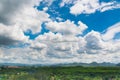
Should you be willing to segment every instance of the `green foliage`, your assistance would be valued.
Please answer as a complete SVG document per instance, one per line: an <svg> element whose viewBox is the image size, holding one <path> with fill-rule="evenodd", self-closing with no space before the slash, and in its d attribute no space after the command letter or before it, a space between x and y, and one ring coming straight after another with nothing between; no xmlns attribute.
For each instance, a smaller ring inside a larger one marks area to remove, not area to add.
<svg viewBox="0 0 120 80"><path fill-rule="evenodd" d="M36 67L38 68L33 67L29 67L15 68L16 69L10 68L2 68L0 71L0 80L120 80L120 67L82 67L76 66L78 67Z"/></svg>

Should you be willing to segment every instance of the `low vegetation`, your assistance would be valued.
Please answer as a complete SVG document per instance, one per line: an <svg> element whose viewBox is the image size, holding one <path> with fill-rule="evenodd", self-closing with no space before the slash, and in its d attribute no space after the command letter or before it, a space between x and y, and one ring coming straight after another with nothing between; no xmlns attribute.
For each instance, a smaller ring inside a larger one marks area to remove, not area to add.
<svg viewBox="0 0 120 80"><path fill-rule="evenodd" d="M1 68L0 71L0 80L120 80L120 67L83 67L77 66L75 67L28 67L12 68Z"/></svg>

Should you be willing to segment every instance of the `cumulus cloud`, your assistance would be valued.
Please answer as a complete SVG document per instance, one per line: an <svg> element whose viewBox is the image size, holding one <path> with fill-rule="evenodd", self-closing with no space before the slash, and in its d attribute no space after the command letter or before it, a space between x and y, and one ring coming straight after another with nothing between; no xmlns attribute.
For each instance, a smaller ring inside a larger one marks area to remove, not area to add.
<svg viewBox="0 0 120 80"><path fill-rule="evenodd" d="M61 4L60 2L60 7L62 7L66 4L70 4L75 3L73 2L77 0L62 0Z"/></svg>
<svg viewBox="0 0 120 80"><path fill-rule="evenodd" d="M84 14L89 14L93 13L97 11L103 12L109 10L120 8L120 4L115 1L107 2L101 2L98 0L91 0L93 1L87 0L62 0L61 4L59 5L62 7L66 4L72 4L74 5L70 7L70 13L75 15Z"/></svg>
<svg viewBox="0 0 120 80"><path fill-rule="evenodd" d="M113 40L114 37L117 37L115 35L120 32L120 22L108 28L104 34L102 36L104 40Z"/></svg>
<svg viewBox="0 0 120 80"><path fill-rule="evenodd" d="M0 3L1 4L0 13L1 14L0 17L0 22L5 25L13 25L17 24L25 31L29 29L33 31L33 33L36 33L41 31L41 25L44 21L48 21L49 19L49 17L48 19L49 15L43 11L39 11L35 8L33 7L36 6L39 4L39 0L30 0L32 1L26 0L22 0L18 2L17 0L10 1L8 0L1 0Z"/></svg>
<svg viewBox="0 0 120 80"><path fill-rule="evenodd" d="M93 49L97 50L98 49L102 49L102 43L101 34L98 32L92 31L88 33L85 37L85 39L87 43L86 44L86 48L89 49Z"/></svg>
<svg viewBox="0 0 120 80"><path fill-rule="evenodd" d="M47 62L52 61L54 63L61 63L68 62L66 63L73 62L90 62L94 61L99 62L113 62L117 63L115 58L118 54L120 50L119 49L120 47L118 43L120 42L118 41L107 41L107 42L102 39L102 34L99 34L101 33L95 31L91 31L83 37L79 37L71 36L62 35L59 33L55 34L51 32L49 33L47 33L36 38L35 43L33 45L37 42L38 44L39 42L41 46L40 45L38 49L38 45L33 47L35 47L39 50L36 50L36 54L40 55L40 54L44 55L44 60L47 60L44 62ZM118 57L117 60L119 60ZM42 46L42 48L40 47ZM48 60L49 58L49 61ZM102 61L101 60L102 58Z"/></svg>
<svg viewBox="0 0 120 80"><path fill-rule="evenodd" d="M99 4L98 0L91 0L93 1L85 0L78 1L80 0L76 1L76 2L70 9L70 13L77 15L77 14L86 13L88 14L93 13L96 11L97 8L98 10Z"/></svg>
<svg viewBox="0 0 120 80"><path fill-rule="evenodd" d="M67 37L58 33L56 34L52 33L52 32L41 35L35 39L36 40L30 42L31 44L29 48L29 46L24 48L16 48L6 49L8 50L3 49L1 50L4 50L4 55L0 55L5 58L0 60L8 61L9 58L9 61L16 62L20 63L22 61L25 63L29 63L38 64L36 63L44 64L48 64L63 63L80 62L87 62L87 63L95 61L98 62L111 62L118 63L119 61L119 55L120 49L119 51L120 46L119 41L110 41L104 42L102 39L101 34L95 31L92 31L89 33L84 37L67 36Z"/></svg>
<svg viewBox="0 0 120 80"><path fill-rule="evenodd" d="M28 37L25 36L24 33L25 32L28 30L31 30L33 34L36 33L40 32L41 30L41 26L43 22L51 20L47 17L49 17L49 15L43 11L39 11L35 8L33 7L39 5L40 0L30 0L32 1L26 0L20 0L22 1L15 0L11 1L7 0L1 0L0 3L0 30L1 28L0 33L0 45L10 45L18 42L18 43L22 41L25 42L27 41Z"/></svg>
<svg viewBox="0 0 120 80"><path fill-rule="evenodd" d="M51 57L56 58L65 58L74 57L72 56L77 54L73 53L77 50L74 50L78 47L74 47L75 45L78 46L77 43L78 45L77 41L78 43L79 39L80 38L74 37L71 38L70 36L64 36L60 34L59 33L55 34L51 32L49 33L44 34L46 35L42 35L36 38L36 41L41 42L47 45L47 50L46 48L47 54L46 52L47 55L45 56L49 57L53 58Z"/></svg>
<svg viewBox="0 0 120 80"><path fill-rule="evenodd" d="M29 9L30 8L25 8L24 12L25 11L24 13L23 11L15 16L15 21L14 19L15 23L17 21L19 25L20 25L23 30L24 31L31 30L33 34L37 33L41 31L41 26L43 22L49 21L49 17L48 19L49 15L43 11L38 11L38 10L33 8Z"/></svg>
<svg viewBox="0 0 120 80"><path fill-rule="evenodd" d="M2 58L1 57L0 61L4 62L5 61L10 62L19 63L23 62L28 64L29 63L37 64L35 63L45 64L61 63L81 62L90 62L94 61L99 62L119 62L119 54L118 54L120 51L119 49L120 47L118 43L120 43L120 42L114 42L116 41L110 42L106 42L102 41L101 36L100 38L100 33L93 31L95 32L91 32L84 37L86 38L80 37L67 36L60 35L62 34L47 33L38 37L37 37L35 41L31 41L31 45L29 47L21 48L12 48L5 50L7 49L2 49L2 52L4 52L0 54Z"/></svg>
<svg viewBox="0 0 120 80"><path fill-rule="evenodd" d="M57 21L47 23L46 26L46 28L52 31L53 32L58 32L64 35L75 35L82 34L82 32L88 27L86 25L79 21L78 24L78 26L74 24L74 22L69 21L71 20L67 20L64 22L55 22Z"/></svg>
<svg viewBox="0 0 120 80"><path fill-rule="evenodd" d="M8 61L6 62L22 63L20 62L35 64L48 64L63 63L80 62L87 62L87 63L95 61L98 62L111 62L118 63L119 61L119 55L120 49L119 51L120 46L119 41L113 41L115 40L109 41L104 41L101 33L95 31L91 31L83 37L79 36L80 37L72 36L63 35L60 33L56 33L56 34L52 32L46 33L42 35L40 35L34 40L29 41L30 45L24 48L12 48L5 50L5 48L1 50L4 54L5 55L1 54L2 58L0 60L1 62Z"/></svg>
<svg viewBox="0 0 120 80"><path fill-rule="evenodd" d="M26 36L24 36L24 34L22 30L19 26L15 25L16 26L8 26L1 24L0 25L0 45L9 45L14 44L18 42L27 42L28 41L28 37Z"/></svg>
<svg viewBox="0 0 120 80"><path fill-rule="evenodd" d="M102 2L100 8L100 12L105 12L103 11L111 10L115 9L120 8L120 3L118 3L114 1L115 2L110 2L108 3Z"/></svg>
<svg viewBox="0 0 120 80"><path fill-rule="evenodd" d="M52 4L55 0L40 0L41 2L47 6L51 6Z"/></svg>
<svg viewBox="0 0 120 80"><path fill-rule="evenodd" d="M11 24L12 22L11 21L13 17L14 15L15 17L16 11L21 10L22 7L23 9L23 6L30 6L28 7L35 5L37 1L38 0L32 1L34 0L28 1L30 0L19 0L21 1L15 0L11 1L7 0L1 0L0 3L1 8L0 9L0 15L1 13L0 18L0 22L4 23L5 24Z"/></svg>
<svg viewBox="0 0 120 80"><path fill-rule="evenodd" d="M1 0L0 3L0 62L5 62L22 63L20 62L25 63L30 64L28 63L39 64L37 63L44 64L64 63L79 62L94 62L92 61L101 62L111 62L118 63L120 60L120 40L114 40L115 34L116 34L120 31L119 27L120 25L119 23L114 25L106 30L105 33L100 33L96 31L91 31L87 33L87 34L83 36L79 36L79 34L82 34L88 27L84 23L80 21L76 24L72 21L69 20L63 21L58 17L59 22L50 20L49 16L50 15L46 13L47 8L44 8L43 11L39 11L35 8L34 7L35 5L39 5L39 2L43 0L30 0L32 1L26 0L22 1L24 0L19 1L19 5L17 0L10 1L8 0ZM65 5L66 4L71 3L75 4L70 8L77 7L82 7L81 11L76 9L80 9L79 8L75 8L73 9L78 11L79 12L74 11L70 13L75 14L79 14L84 13L86 14L93 13L97 10L101 11L101 12L105 11L109 9L117 8L119 7L118 3L117 6L113 4L117 4L115 2L107 3L102 3L100 4L98 0L89 1L87 0L63 0L64 2L60 4L61 7ZM38 36L33 40L29 40L27 36L23 35L25 31L30 30L34 33L37 33L41 31L41 25L45 22L45 23L46 28L50 31L47 33L45 33ZM28 43L28 45L23 47L13 47L15 46L9 47L4 47L2 46L7 46L17 44L21 43ZM52 2L48 5L51 5L53 0L50 1ZM46 3L49 0L45 0ZM108 8L111 7L113 8Z"/></svg>
<svg viewBox="0 0 120 80"><path fill-rule="evenodd" d="M37 51L41 50L40 51L45 48L47 48L47 45L44 44L39 42L31 42L31 44L30 48L34 49L35 50L39 50Z"/></svg>

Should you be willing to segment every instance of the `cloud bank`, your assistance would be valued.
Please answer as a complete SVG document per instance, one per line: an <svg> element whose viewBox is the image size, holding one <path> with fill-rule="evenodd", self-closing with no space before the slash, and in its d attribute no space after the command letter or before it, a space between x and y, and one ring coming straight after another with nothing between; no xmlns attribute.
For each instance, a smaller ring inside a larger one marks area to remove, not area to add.
<svg viewBox="0 0 120 80"><path fill-rule="evenodd" d="M111 62L116 63L120 62L120 40L114 40L115 35L120 32L120 23L118 23L106 29L104 33L101 33L93 30L81 36L85 31L85 30L89 28L86 24L80 21L78 21L76 25L73 21L68 20L64 21L62 21L56 22L58 21L53 21L49 16L51 15L46 12L46 10L39 10L34 6L38 6L42 0L30 0L32 1L26 0L20 0L18 3L18 0L8 1L10 0L1 0L0 3L0 63L6 62L11 63L11 62L16 63L23 63L30 64L28 63L35 64L47 64L64 63L79 62L83 62L87 63L95 61L98 62ZM89 14L93 13L98 10L102 12L115 8L119 8L119 4L115 2L105 3L105 2L100 4L97 0L90 1L86 0L63 0L63 2L59 5L62 7L66 4L70 3L69 4L73 3L74 4L70 9L70 13L73 14L77 15L82 13ZM43 34L38 35L34 40L29 39L29 36L26 36L24 33L30 30L31 30L33 34L35 34L41 32L43 22L44 24L45 22L45 28L49 30L50 31ZM52 5L52 0L51 2L49 5ZM82 8L79 10L78 6ZM116 4L118 5L113 5Z"/></svg>
<svg viewBox="0 0 120 80"><path fill-rule="evenodd" d="M75 15L84 14L88 14L95 13L97 11L104 12L108 10L111 10L120 8L120 3L115 2L117 1L105 2L101 2L98 0L91 0L93 1L87 0L62 0L62 2L60 4L61 7L65 6L67 4L72 4L74 5L70 7L70 13Z"/></svg>

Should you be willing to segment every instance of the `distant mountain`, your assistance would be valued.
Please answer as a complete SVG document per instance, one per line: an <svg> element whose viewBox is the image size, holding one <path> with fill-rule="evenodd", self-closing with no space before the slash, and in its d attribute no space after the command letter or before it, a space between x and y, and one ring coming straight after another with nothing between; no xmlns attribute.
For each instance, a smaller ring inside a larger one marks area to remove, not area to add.
<svg viewBox="0 0 120 80"><path fill-rule="evenodd" d="M116 66L120 66L120 63L119 63L117 64L116 65Z"/></svg>
<svg viewBox="0 0 120 80"><path fill-rule="evenodd" d="M61 64L57 64L52 66L83 66L87 67L92 66L107 66L105 67L110 66L116 66L116 64L112 63L102 62L104 63L91 62L93 63L73 63Z"/></svg>
<svg viewBox="0 0 120 80"><path fill-rule="evenodd" d="M93 66L116 66L116 64L112 63L108 63L106 62L100 63L93 62L88 65Z"/></svg>
<svg viewBox="0 0 120 80"><path fill-rule="evenodd" d="M90 63L68 63L54 64L49 65L51 64L48 65L46 64L47 65L39 64L27 64L13 63L0 63L0 66L37 66L35 67L40 66L85 66L85 67L89 66L87 67L92 66L120 66L120 62L119 64L110 63L106 62L101 63L94 62Z"/></svg>
<svg viewBox="0 0 120 80"><path fill-rule="evenodd" d="M0 66L31 66L27 64L14 63L0 63Z"/></svg>

